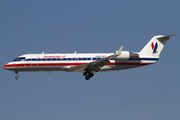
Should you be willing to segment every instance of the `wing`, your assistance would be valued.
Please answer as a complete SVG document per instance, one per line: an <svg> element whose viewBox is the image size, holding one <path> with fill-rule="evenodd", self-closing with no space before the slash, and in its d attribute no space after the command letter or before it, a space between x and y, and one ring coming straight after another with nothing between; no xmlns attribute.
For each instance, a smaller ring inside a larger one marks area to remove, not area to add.
<svg viewBox="0 0 180 120"><path fill-rule="evenodd" d="M118 51L113 54L115 55L111 55L107 57L103 58L99 60L94 61L86 64L77 66L71 67L71 70L74 72L83 72L87 70L88 70L92 71L97 72L104 66L109 63L110 63L110 60L114 58L116 58L116 56L120 55L123 48L123 46L121 46L121 47Z"/></svg>

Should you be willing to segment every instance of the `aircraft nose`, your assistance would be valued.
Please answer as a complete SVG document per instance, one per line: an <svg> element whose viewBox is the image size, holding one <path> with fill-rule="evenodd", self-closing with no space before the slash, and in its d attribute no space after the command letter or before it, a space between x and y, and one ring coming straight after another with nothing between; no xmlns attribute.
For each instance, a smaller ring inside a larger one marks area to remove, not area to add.
<svg viewBox="0 0 180 120"><path fill-rule="evenodd" d="M12 71L13 71L17 68L13 65L15 64L12 64L11 62L3 66L3 69L9 70Z"/></svg>
<svg viewBox="0 0 180 120"><path fill-rule="evenodd" d="M7 64L2 67L7 70Z"/></svg>
<svg viewBox="0 0 180 120"><path fill-rule="evenodd" d="M3 66L3 69L9 70L13 70L12 69L11 65L7 64Z"/></svg>

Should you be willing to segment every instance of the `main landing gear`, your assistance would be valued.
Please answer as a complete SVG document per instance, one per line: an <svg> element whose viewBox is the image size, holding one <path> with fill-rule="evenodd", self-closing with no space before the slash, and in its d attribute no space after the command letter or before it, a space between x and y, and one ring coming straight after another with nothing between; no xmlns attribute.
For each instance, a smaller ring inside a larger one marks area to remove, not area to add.
<svg viewBox="0 0 180 120"><path fill-rule="evenodd" d="M95 75L90 71L89 72L87 71L83 73L83 76L85 76L85 79L88 80Z"/></svg>
<svg viewBox="0 0 180 120"><path fill-rule="evenodd" d="M19 71L15 71L16 76L15 79L18 80L19 79L18 72Z"/></svg>

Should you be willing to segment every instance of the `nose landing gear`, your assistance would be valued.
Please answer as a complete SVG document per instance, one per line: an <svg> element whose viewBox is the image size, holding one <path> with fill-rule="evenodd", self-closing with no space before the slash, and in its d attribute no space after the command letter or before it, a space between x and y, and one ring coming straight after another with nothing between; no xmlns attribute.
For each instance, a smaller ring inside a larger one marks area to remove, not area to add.
<svg viewBox="0 0 180 120"><path fill-rule="evenodd" d="M15 79L18 80L19 79L18 72L19 71L15 71L16 76Z"/></svg>
<svg viewBox="0 0 180 120"><path fill-rule="evenodd" d="M17 76L14 78L17 80L20 78Z"/></svg>

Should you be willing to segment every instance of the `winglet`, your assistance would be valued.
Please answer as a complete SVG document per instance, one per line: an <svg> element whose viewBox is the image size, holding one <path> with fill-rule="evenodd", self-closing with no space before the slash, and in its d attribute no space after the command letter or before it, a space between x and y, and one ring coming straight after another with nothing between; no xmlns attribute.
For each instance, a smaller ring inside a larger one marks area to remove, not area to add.
<svg viewBox="0 0 180 120"><path fill-rule="evenodd" d="M123 47L122 45L118 51L117 51L116 55L121 55L121 54Z"/></svg>

